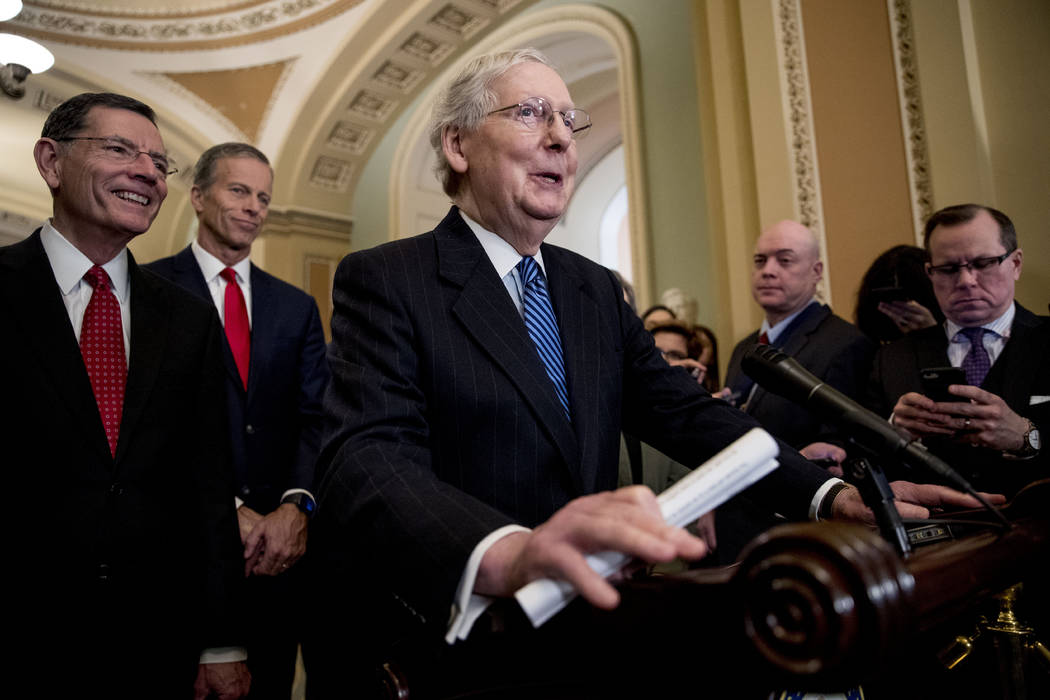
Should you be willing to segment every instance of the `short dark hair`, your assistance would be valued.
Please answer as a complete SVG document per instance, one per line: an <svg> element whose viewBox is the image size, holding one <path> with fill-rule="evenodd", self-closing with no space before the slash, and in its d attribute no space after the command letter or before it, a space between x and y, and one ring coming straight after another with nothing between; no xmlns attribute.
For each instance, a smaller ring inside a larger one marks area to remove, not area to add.
<svg viewBox="0 0 1050 700"><path fill-rule="evenodd" d="M58 141L79 134L86 126L87 116L91 109L98 107L128 110L140 114L156 126L156 116L152 108L136 99L115 93L82 93L66 100L52 111L47 118L40 136Z"/></svg>
<svg viewBox="0 0 1050 700"><path fill-rule="evenodd" d="M903 244L892 247L880 254L866 271L858 289L854 317L858 328L876 342L887 342L901 337L905 334L890 317L878 310L880 299L874 290L880 288L902 288L907 297L928 309L939 324L945 320L933 289L932 283L925 270L925 264L930 261L926 250L916 246Z"/></svg>
<svg viewBox="0 0 1050 700"><path fill-rule="evenodd" d="M194 167L193 184L201 190L206 190L212 185L215 179L215 171L217 163L224 158L248 157L253 158L268 166L271 164L266 156L258 149L250 144L238 142L226 142L211 147L202 154Z"/></svg>
<svg viewBox="0 0 1050 700"><path fill-rule="evenodd" d="M687 344L687 356L691 359L698 360L703 349L700 339L695 331L684 323L677 321L669 321L655 326L648 331L655 337L657 333L673 333L679 335L685 339Z"/></svg>
<svg viewBox="0 0 1050 700"><path fill-rule="evenodd" d="M677 318L677 314L669 306L658 304L649 307L641 314L640 318L644 321L648 316L657 311L665 311L670 314L673 318Z"/></svg>
<svg viewBox="0 0 1050 700"><path fill-rule="evenodd" d="M1013 223L1007 215L997 209L977 204L969 203L946 207L936 212L927 220L924 230L924 247L928 254L930 247L930 238L935 228L939 226L951 227L972 221L982 211L987 212L999 225L1001 243L1008 253L1017 248L1017 236Z"/></svg>

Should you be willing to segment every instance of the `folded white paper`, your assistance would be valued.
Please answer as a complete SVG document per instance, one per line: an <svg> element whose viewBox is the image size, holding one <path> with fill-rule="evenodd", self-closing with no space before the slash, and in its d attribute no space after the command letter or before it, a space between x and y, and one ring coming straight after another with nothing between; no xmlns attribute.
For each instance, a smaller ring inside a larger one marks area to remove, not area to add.
<svg viewBox="0 0 1050 700"><path fill-rule="evenodd" d="M768 474L779 465L775 458L780 453L776 441L763 429L754 428L666 490L657 496L663 518L668 524L679 527L689 524ZM569 582L550 579L538 579L517 590L515 597L535 628L539 627L569 603L578 594ZM630 556L617 552L607 551L586 556L588 563L598 574L606 578L620 570L631 560Z"/></svg>

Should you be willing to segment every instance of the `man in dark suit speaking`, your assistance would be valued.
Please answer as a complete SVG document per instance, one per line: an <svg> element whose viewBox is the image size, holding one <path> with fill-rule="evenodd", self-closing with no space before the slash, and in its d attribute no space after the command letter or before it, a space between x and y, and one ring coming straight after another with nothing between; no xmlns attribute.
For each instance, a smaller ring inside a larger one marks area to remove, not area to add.
<svg viewBox="0 0 1050 700"><path fill-rule="evenodd" d="M250 698L289 698L302 621L301 617L302 577L294 566L306 550L308 517L314 511L313 479L321 432L321 400L328 378L324 338L317 305L311 296L263 271L250 262L251 247L266 220L272 194L273 173L266 155L247 143L223 143L204 151L195 168L191 200L198 217L198 239L178 254L145 266L215 305L225 329L226 392L237 489L237 513L245 549L249 617L248 660L253 680Z"/></svg>
<svg viewBox="0 0 1050 700"><path fill-rule="evenodd" d="M615 549L651 561L701 557L706 549L699 539L663 523L654 494L642 485L616 489L621 427L682 463L699 464L757 424L705 390L685 371L668 366L627 304L612 272L578 255L542 242L564 212L573 190L577 164L576 140L591 126L587 113L575 107L563 81L538 52L523 50L479 57L470 62L436 99L431 135L445 190L456 204L434 231L347 256L335 279L331 389L326 396L327 428L319 469L323 471L317 525L327 548L347 553L355 570L402 604L413 624L428 626L433 640L466 638L473 613L494 598L510 596L527 582L544 576L567 580L591 603L606 609L618 605L618 591L586 566L585 553ZM766 503L802 520L816 507L835 515L859 517L865 510L852 487L822 499L831 487L824 472L784 446L779 468L761 484ZM901 505L904 512L922 516L924 507Z"/></svg>
<svg viewBox="0 0 1050 700"><path fill-rule="evenodd" d="M51 697L184 698L209 694L235 699L247 693L249 677L243 662L226 662L223 649L243 645L237 610L243 567L238 539L222 390L220 328L213 309L171 283L139 268L125 246L148 229L167 193L167 177L175 171L148 106L122 95L87 93L66 100L49 115L34 149L36 164L53 197L53 217L25 241L0 250L0 324L5 330L0 361L6 372L0 430L10 502L7 511L17 524L9 563L10 635L15 653L13 683L33 683L26 695Z"/></svg>

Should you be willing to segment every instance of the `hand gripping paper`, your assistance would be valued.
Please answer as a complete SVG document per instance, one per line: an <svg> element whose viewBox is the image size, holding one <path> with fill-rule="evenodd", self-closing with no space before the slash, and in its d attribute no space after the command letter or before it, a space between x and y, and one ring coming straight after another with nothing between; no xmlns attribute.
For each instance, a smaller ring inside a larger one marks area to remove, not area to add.
<svg viewBox="0 0 1050 700"><path fill-rule="evenodd" d="M658 502L665 521L672 526L682 527L709 512L736 494L765 476L778 466L776 458L780 450L775 440L763 429L754 428L658 496ZM572 585L564 581L549 579L537 579L515 592L515 598L534 626L539 627L569 603L578 594ZM598 574L606 578L623 568L630 560L630 556L617 552L607 551L586 556L588 563Z"/></svg>

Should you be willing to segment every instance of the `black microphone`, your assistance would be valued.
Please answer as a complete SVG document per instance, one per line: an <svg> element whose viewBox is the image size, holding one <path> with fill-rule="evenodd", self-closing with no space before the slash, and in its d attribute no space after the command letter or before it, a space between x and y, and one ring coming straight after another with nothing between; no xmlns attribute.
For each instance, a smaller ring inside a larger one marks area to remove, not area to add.
<svg viewBox="0 0 1050 700"><path fill-rule="evenodd" d="M910 466L928 469L942 477L959 490L977 496L972 486L945 462L931 453L922 445L904 436L884 419L821 381L795 360L771 345L757 345L746 353L741 362L742 370L752 379L767 390L805 406L823 418L846 428L856 442L875 452L894 456Z"/></svg>

